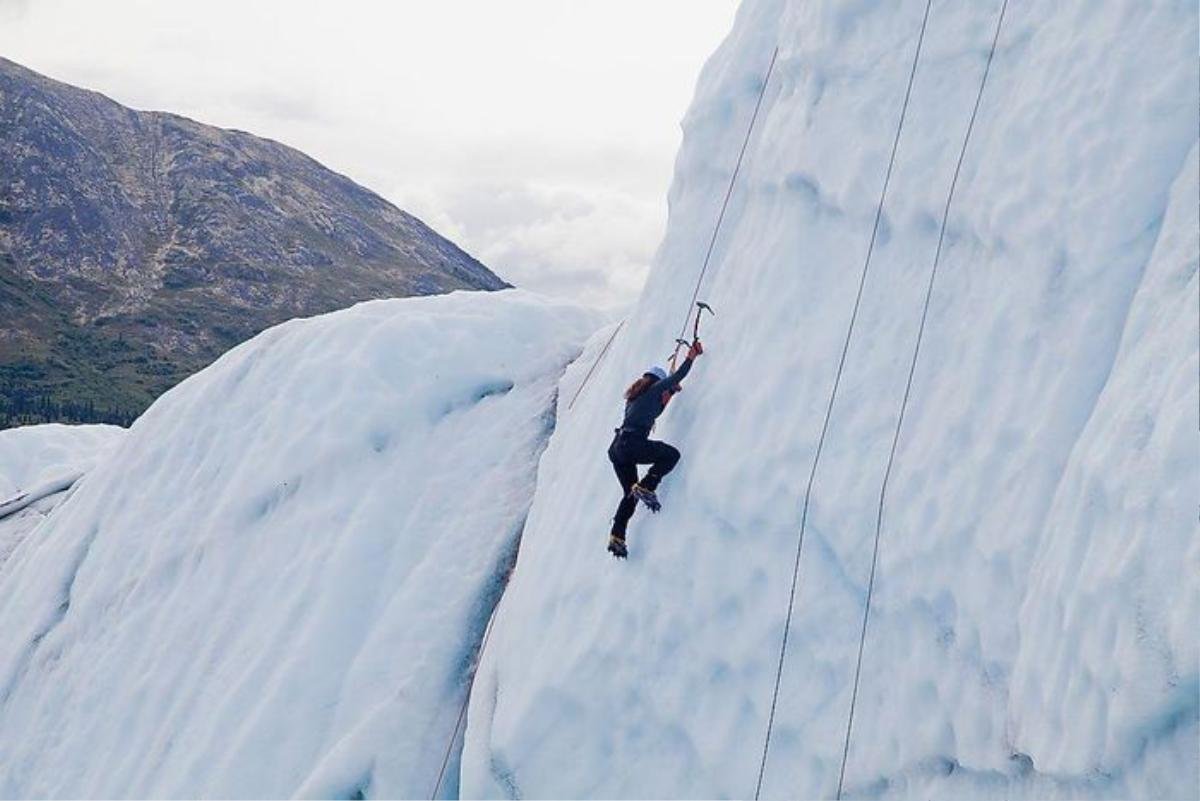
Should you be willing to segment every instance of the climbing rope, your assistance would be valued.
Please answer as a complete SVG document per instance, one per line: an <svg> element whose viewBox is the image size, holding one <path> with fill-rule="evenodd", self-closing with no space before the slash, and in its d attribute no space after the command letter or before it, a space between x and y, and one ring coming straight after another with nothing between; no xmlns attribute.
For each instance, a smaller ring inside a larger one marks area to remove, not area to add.
<svg viewBox="0 0 1200 801"><path fill-rule="evenodd" d="M686 332L692 309L696 302L704 276L707 271L715 245L747 148L778 53L778 46L773 53L754 111L738 156L704 260L688 310L680 337ZM472 692L477 669L487 646L499 609L498 604L488 623L469 679L466 693L453 731L447 746L430 799L436 799L440 791L453 750L454 744L462 727ZM624 324L624 319L614 331L567 406L571 409Z"/></svg>
<svg viewBox="0 0 1200 801"><path fill-rule="evenodd" d="M938 240L930 273L917 335L912 354L909 371L880 492L874 538L874 546L860 636L859 646L836 797L841 799L860 681L862 664L877 565L887 489L894 463L912 387L943 247L952 202L971 135L975 125L983 94L993 61L1009 0L1003 0L997 20L991 46L945 203Z"/></svg>
<svg viewBox="0 0 1200 801"><path fill-rule="evenodd" d="M777 58L779 50L777 45L773 52L761 86L754 110L743 140L703 261L676 344L670 363L673 372L681 345L680 342L686 335L692 312L696 305L703 280L708 269L729 203L746 153Z"/></svg>
<svg viewBox="0 0 1200 801"><path fill-rule="evenodd" d="M431 801L438 798L448 764L453 751L453 747L463 724L471 696L478 667L481 662L499 610L499 602L489 618L480 646L471 669L466 691L454 729L448 743L444 757L440 767L435 787L429 797ZM505 578L505 583L511 574L513 567L510 567Z"/></svg>
<svg viewBox="0 0 1200 801"><path fill-rule="evenodd" d="M597 367L608 351L614 340L627 320L622 320L615 329L593 363L568 405L567 410L570 411L588 383Z"/></svg>
<svg viewBox="0 0 1200 801"><path fill-rule="evenodd" d="M794 609L803 546L812 491L854 330L877 237L884 205L891 179L924 41L932 0L927 0L900 113L867 249L854 302L816 448L804 495L798 541L786 615L765 738L754 797L757 801L760 797L766 767L788 644L788 640Z"/></svg>
<svg viewBox="0 0 1200 801"><path fill-rule="evenodd" d="M472 668L467 688L454 729L449 740L433 791L430 795L430 800L436 799L442 785L455 742L461 729L469 703L478 666L482 659L499 609L498 603L489 620ZM614 330L581 383L568 405L568 411L572 408L626 321L622 320ZM505 584L515 567L515 563L509 567L504 579Z"/></svg>
<svg viewBox="0 0 1200 801"><path fill-rule="evenodd" d="M683 338L687 332L693 308L696 308L701 286L708 269L723 222L761 107L777 59L779 47L776 47L773 52L760 89L753 112L737 157L735 164L702 264L670 362L673 372ZM623 320L595 361L568 406L568 412L572 408L596 367L607 351L617 333L624 324Z"/></svg>

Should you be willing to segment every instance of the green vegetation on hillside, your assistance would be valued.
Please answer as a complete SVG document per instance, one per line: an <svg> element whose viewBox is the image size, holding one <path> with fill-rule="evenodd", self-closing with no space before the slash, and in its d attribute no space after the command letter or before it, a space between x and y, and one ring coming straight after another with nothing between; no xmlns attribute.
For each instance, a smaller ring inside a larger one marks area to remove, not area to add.
<svg viewBox="0 0 1200 801"><path fill-rule="evenodd" d="M5 320L0 336L0 428L47 422L106 422L127 425L159 395L211 359L199 356L192 365L175 365L130 342L124 335L126 321L109 321L80 325L52 303L32 280L24 279L12 268L11 259L0 256L0 304Z"/></svg>

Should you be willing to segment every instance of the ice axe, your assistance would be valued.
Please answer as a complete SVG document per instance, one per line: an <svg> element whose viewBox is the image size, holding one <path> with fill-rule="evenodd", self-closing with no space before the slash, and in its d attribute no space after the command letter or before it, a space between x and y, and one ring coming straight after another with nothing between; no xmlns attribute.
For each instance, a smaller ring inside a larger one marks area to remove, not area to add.
<svg viewBox="0 0 1200 801"><path fill-rule="evenodd" d="M715 312L710 305L705 302L697 301L697 311L693 329L693 337L691 342L682 338L675 339L676 346L670 360L671 371L674 372L675 367L680 349L686 347L690 347L698 338L700 322L704 311L708 311L711 315L715 316Z"/></svg>
<svg viewBox="0 0 1200 801"><path fill-rule="evenodd" d="M699 327L702 315L704 311L708 311L710 315L715 316L715 312L710 305L699 300L696 304L698 308L694 324L693 335L693 341L698 340Z"/></svg>

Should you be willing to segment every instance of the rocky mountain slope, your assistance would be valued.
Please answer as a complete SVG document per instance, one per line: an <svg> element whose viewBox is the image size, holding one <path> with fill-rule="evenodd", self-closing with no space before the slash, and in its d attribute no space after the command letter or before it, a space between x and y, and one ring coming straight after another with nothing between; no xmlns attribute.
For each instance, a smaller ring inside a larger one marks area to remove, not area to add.
<svg viewBox="0 0 1200 801"><path fill-rule="evenodd" d="M460 289L496 290L507 285L476 260L412 216L292 148L239 131L218 129L176 115L128 109L97 93L64 85L0 58L0 307L5 323L0 332L0 407L30 411L29 419L99 417L140 411L157 395L237 343L282 320L329 311L366 299L439 293Z"/></svg>

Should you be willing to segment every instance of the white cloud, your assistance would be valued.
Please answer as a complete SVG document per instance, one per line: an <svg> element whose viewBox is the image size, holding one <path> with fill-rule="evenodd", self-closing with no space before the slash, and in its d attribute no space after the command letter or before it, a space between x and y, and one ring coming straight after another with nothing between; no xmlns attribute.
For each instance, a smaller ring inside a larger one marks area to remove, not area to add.
<svg viewBox="0 0 1200 801"><path fill-rule="evenodd" d="M215 0L205 4L160 3L153 0L39 0L38 4L0 0L0 48L7 56L57 78L104 92L131 106L175 111L208 123L239 128L293 145L389 198L451 237L514 283L603 305L628 303L638 290L666 219L665 199L683 115L701 64L730 26L736 0L514 0L510 2L411 0L403 3Z"/></svg>
<svg viewBox="0 0 1200 801"><path fill-rule="evenodd" d="M509 182L453 185L419 192L398 190L394 194L402 205L454 240L516 285L535 287L542 292L573 297L596 306L615 308L628 303L640 288L662 230L664 209L657 203L632 195L599 187L580 188L572 186Z"/></svg>
<svg viewBox="0 0 1200 801"><path fill-rule="evenodd" d="M28 0L0 0L0 21L10 22L18 19L24 15L28 7Z"/></svg>

